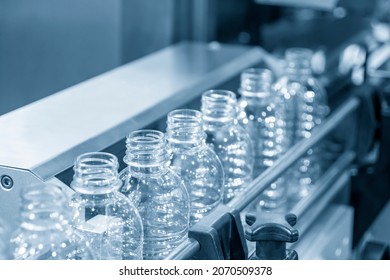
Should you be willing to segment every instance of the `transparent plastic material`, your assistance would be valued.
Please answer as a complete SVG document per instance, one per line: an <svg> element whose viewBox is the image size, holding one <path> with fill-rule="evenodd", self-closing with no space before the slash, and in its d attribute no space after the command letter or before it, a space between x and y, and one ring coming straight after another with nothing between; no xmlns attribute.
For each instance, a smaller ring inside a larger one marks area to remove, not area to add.
<svg viewBox="0 0 390 280"><path fill-rule="evenodd" d="M252 141L247 131L239 124L237 119L238 109L237 101L235 93L225 90L210 90L202 93L202 100L201 110L203 115L204 129L207 135L206 141L213 149L217 154L223 165L225 177L224 203L228 202L243 191L252 180L254 159Z"/></svg>
<svg viewBox="0 0 390 280"><path fill-rule="evenodd" d="M50 184L35 185L27 185L22 189L20 203L21 222L19 227L13 234L10 241L13 258L21 260L30 259L46 259L69 260L94 259L87 245L83 239L75 233L69 223L69 211L67 198L60 186Z"/></svg>
<svg viewBox="0 0 390 280"><path fill-rule="evenodd" d="M163 132L153 130L140 130L132 132L128 136L126 142L127 151L124 160L128 166L121 172L120 176L124 183L121 191L133 201L138 209L142 218L144 226L144 236L143 255L144 259L163 259L174 249L187 238L189 226L189 216L190 206L188 193L186 188L182 181L169 167L169 155L165 145Z"/></svg>
<svg viewBox="0 0 390 280"><path fill-rule="evenodd" d="M184 182L188 190L191 203L191 224L194 224L207 215L218 205L222 202L224 190L224 173L222 164L217 155L205 142L206 134L203 130L203 125L202 114L200 111L187 109L178 109L168 113L166 137L168 148L171 154L171 165L174 170Z"/></svg>
<svg viewBox="0 0 390 280"><path fill-rule="evenodd" d="M8 233L9 235L9 230L8 226L6 222L0 218L0 260L5 260L10 258L8 250L9 248L9 240Z"/></svg>
<svg viewBox="0 0 390 280"><path fill-rule="evenodd" d="M328 113L327 98L326 92L319 82L312 75L311 67L312 51L308 49L300 48L292 48L286 50L285 56L286 64L286 74L275 83L275 89L285 100L288 105L289 111L289 133L294 144L303 139L310 138L314 129L322 123ZM299 200L310 192L311 188L321 174L320 151L322 146L317 146L307 151L306 155L299 160L292 168L290 172L289 185L289 197L292 201Z"/></svg>
<svg viewBox="0 0 390 280"><path fill-rule="evenodd" d="M137 209L129 199L118 191L121 186L121 182L118 174L118 160L114 155L107 153L98 153L88 153L80 155L76 160L74 167L74 175L71 186L76 192L72 197L71 201L72 215L72 224L79 234L88 242L95 259L102 260L111 259L122 260L142 259L143 229L142 221Z"/></svg>
<svg viewBox="0 0 390 280"><path fill-rule="evenodd" d="M239 91L241 95L239 102L239 120L242 125L248 132L253 142L254 146L255 161L254 168L254 176L257 177L268 168L273 166L275 162L287 151L291 144L287 119L288 113L285 101L273 91L272 87L274 79L273 73L269 69L255 68L251 68L242 72L241 77L241 83ZM286 192L285 177L280 177L267 188L262 194L259 199L259 205L262 209L269 210L283 207L286 200Z"/></svg>

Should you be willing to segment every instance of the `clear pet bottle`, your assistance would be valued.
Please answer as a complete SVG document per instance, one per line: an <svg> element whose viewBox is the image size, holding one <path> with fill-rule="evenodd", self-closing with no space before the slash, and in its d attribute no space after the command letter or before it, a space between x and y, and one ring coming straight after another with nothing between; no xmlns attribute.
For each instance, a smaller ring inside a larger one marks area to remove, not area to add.
<svg viewBox="0 0 390 280"><path fill-rule="evenodd" d="M270 70L261 68L250 68L242 72L239 92L242 96L239 100L239 121L249 134L253 142L255 159L254 168L254 176L257 177L268 168L273 166L276 161L287 151L291 144L291 138L288 134L288 117L286 104L283 99L274 92L272 87L274 80L273 74ZM270 210L283 207L286 200L286 192L285 177L280 177L267 188L260 197L259 205L266 210Z"/></svg>
<svg viewBox="0 0 390 280"><path fill-rule="evenodd" d="M286 66L286 73L275 84L275 89L280 96L284 97L289 109L289 134L293 140L294 144L300 141L311 137L314 129L322 123L328 113L327 98L326 91L312 74L311 61L313 53L310 49L300 48L291 48L286 50L285 56ZM308 150L306 154L294 165L290 171L289 186L289 197L292 201L301 199L309 193L313 185L318 179L321 173L321 145Z"/></svg>
<svg viewBox="0 0 390 280"><path fill-rule="evenodd" d="M170 112L167 117L167 128L166 135L167 145L171 155L171 165L174 170L184 182L188 190L191 203L191 225L197 222L202 218L207 215L218 205L222 202L224 191L224 172L222 164L215 152L206 144L206 134L203 129L202 113L200 111L188 109L179 109Z"/></svg>
<svg viewBox="0 0 390 280"><path fill-rule="evenodd" d="M124 183L121 191L134 202L140 213L144 226L144 234L143 259L163 259L181 243L186 239L189 227L189 218L190 204L187 190L181 179L170 169L170 157L165 145L164 136L162 132L154 130L140 130L129 133L126 142L127 151L124 160L128 166L121 172L120 177Z"/></svg>
<svg viewBox="0 0 390 280"><path fill-rule="evenodd" d="M78 234L84 238L88 243L94 255L95 259L102 260L112 259L117 260L135 260L142 259L143 229L142 221L137 209L131 201L124 195L118 192L122 184L118 174L118 162L117 157L109 153L97 152L83 154L77 157L74 167L74 175L71 186L76 192L72 197L71 201L72 215L72 225L76 229Z"/></svg>
<svg viewBox="0 0 390 280"><path fill-rule="evenodd" d="M62 188L53 184L34 184L32 185L26 185L21 191L20 204L21 222L19 227L13 234L10 241L12 253L14 259L22 260L29 259L33 260L40 259L74 260L85 259L93 259L87 243L79 236L75 233L69 223L69 215L68 200Z"/></svg>
<svg viewBox="0 0 390 280"><path fill-rule="evenodd" d="M221 161L224 168L225 180L224 199L224 203L228 202L245 189L252 180L254 159L252 141L247 131L239 124L237 119L238 109L237 101L235 93L225 90L210 90L202 93L201 105L201 109L203 116L203 126L207 136L206 141L214 150Z"/></svg>

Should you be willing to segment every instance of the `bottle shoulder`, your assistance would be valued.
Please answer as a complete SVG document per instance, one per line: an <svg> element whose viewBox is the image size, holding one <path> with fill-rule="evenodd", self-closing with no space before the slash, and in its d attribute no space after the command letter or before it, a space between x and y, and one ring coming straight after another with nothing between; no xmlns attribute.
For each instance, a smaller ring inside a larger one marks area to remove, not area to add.
<svg viewBox="0 0 390 280"><path fill-rule="evenodd" d="M217 150L232 150L233 147L236 147L236 149L242 149L246 150L251 148L252 141L250 136L246 129L239 123L225 130L220 130L206 131L207 136L206 141L207 144L210 145L212 150L216 151L218 156Z"/></svg>
<svg viewBox="0 0 390 280"><path fill-rule="evenodd" d="M75 194L71 197L70 202L70 208L90 207L99 208L104 207L107 209L117 209L117 213L130 211L132 212L136 212L136 208L133 202L129 200L127 196L120 192L120 190L119 190L108 193L110 194L98 195L91 195ZM113 213L116 211L112 211Z"/></svg>
<svg viewBox="0 0 390 280"><path fill-rule="evenodd" d="M186 193L186 188L181 179L171 166L166 168L164 173L156 174L152 176L147 175L143 174L132 174L128 171L128 167L121 172L120 177L123 183L120 192L127 196L127 194L131 192L136 190L140 192L144 192L150 195L162 193L168 193L175 190L181 192Z"/></svg>

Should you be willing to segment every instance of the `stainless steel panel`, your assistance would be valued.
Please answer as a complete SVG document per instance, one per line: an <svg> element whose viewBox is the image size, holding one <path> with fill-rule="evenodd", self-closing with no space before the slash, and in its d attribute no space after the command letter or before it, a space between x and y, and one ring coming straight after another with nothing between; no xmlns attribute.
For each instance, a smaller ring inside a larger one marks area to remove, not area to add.
<svg viewBox="0 0 390 280"><path fill-rule="evenodd" d="M352 236L354 211L352 207L344 205L335 205L330 206L317 217L317 221L311 226L309 231L305 233L295 245L297 245L292 248L297 251L300 259L307 260L344 260L352 258Z"/></svg>

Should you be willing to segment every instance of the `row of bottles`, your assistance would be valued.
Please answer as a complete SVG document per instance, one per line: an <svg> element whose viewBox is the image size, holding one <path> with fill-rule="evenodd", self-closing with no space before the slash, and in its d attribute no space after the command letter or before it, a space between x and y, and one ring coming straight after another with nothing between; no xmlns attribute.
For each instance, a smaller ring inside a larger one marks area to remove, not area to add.
<svg viewBox="0 0 390 280"><path fill-rule="evenodd" d="M74 166L74 175L71 187L76 193L68 200L59 186L46 185L26 187L21 196L21 226L11 239L15 259L32 259L43 256L58 259L162 259L187 238L189 228L211 212L218 204L227 203L244 192L252 180L274 164L291 146L300 140L311 136L312 130L322 122L327 112L325 93L312 76L310 70L310 51L303 49L291 49L286 52L286 75L276 81L272 72L267 69L247 69L242 73L239 100L234 92L223 90L210 90L203 93L200 110L182 109L172 110L167 116L167 124L165 133L155 130L141 130L130 132L126 140L126 154L123 160L128 166L118 174L119 160L112 154L99 152L83 154L76 159ZM288 197L302 197L320 174L320 162L317 149L311 149L292 169L271 184L260 197L258 206L266 210L276 209L284 204Z"/></svg>

